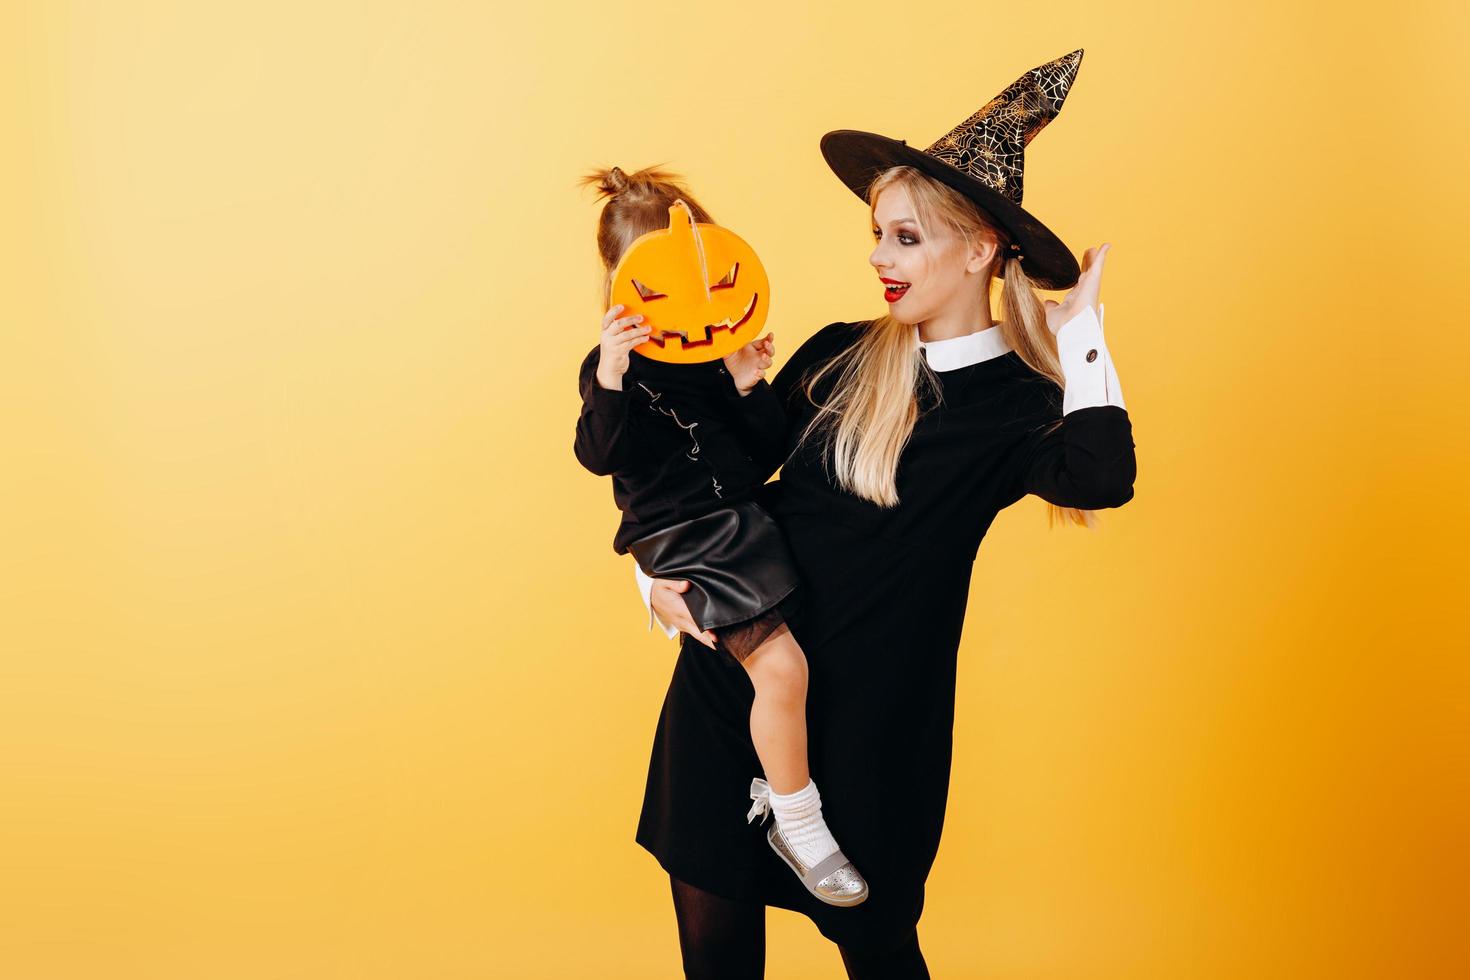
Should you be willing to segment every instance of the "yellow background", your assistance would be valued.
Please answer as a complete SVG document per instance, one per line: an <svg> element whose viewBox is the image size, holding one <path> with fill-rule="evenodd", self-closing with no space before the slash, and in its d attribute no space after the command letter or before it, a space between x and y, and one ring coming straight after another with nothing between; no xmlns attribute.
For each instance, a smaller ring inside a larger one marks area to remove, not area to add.
<svg viewBox="0 0 1470 980"><path fill-rule="evenodd" d="M1003 514L980 552L963 646L951 805L920 936L938 978L1465 977L1467 844L1466 434L1466 6L1462 4L877 4L74 3L0 3L0 975L8 979L658 977L679 975L666 878L631 838L674 645L646 632L607 484L574 463L575 369L599 330L593 202L572 183L591 164L670 164L713 213L759 249L775 286L778 363L822 324L879 313L864 209L823 165L816 141L829 128L866 128L925 146L1028 68L1083 46L1087 55L1062 115L1030 146L1025 203L1075 248L1111 241L1102 298L1140 454L1136 498L1095 532L1049 529L1035 497ZM803 917L772 910L769 977L838 978L838 955Z"/></svg>

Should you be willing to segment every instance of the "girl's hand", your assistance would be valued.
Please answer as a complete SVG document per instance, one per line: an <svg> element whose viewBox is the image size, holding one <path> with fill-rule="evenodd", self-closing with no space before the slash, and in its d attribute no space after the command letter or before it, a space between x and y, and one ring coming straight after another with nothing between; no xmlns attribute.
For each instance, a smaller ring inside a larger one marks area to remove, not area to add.
<svg viewBox="0 0 1470 980"><path fill-rule="evenodd" d="M737 388L743 395L752 390L765 375L765 371L772 365L774 357L774 336L773 332L727 355L723 359Z"/></svg>
<svg viewBox="0 0 1470 980"><path fill-rule="evenodd" d="M641 326L643 319L642 315L618 318L618 314L626 308L620 304L614 306L605 313L602 322L600 358L596 374L597 383L607 390L622 390L622 378L629 366L629 351L647 338L651 327Z"/></svg>
<svg viewBox="0 0 1470 980"><path fill-rule="evenodd" d="M689 588L690 583L686 580L671 580L654 578L650 595L650 604L662 622L690 635L711 649L715 649L716 636L712 631L700 631L693 619L681 594Z"/></svg>
<svg viewBox="0 0 1470 980"><path fill-rule="evenodd" d="M1087 249L1083 258L1081 274L1078 281L1066 295L1060 304L1052 300L1045 300L1045 310L1048 327L1055 336L1062 327L1086 307L1098 308L1101 275L1105 257L1110 248L1110 243L1104 243L1101 247Z"/></svg>

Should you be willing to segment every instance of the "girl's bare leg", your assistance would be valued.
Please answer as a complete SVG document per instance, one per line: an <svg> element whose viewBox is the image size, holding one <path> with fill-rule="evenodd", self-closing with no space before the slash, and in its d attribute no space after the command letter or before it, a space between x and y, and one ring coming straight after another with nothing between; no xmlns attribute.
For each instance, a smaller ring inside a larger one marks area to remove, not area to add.
<svg viewBox="0 0 1470 980"><path fill-rule="evenodd" d="M806 700L808 675L805 655L786 625L782 625L748 656L743 664L751 679L755 692L750 718L752 740L771 789L777 794L791 794L805 787L810 779L807 754Z"/></svg>
<svg viewBox="0 0 1470 980"><path fill-rule="evenodd" d="M744 663L755 689L750 721L752 739L769 785L764 794L785 845L808 870L841 849L823 818L820 793L810 776L807 755L808 742L805 710L808 674L806 656L784 624L746 658ZM758 786L752 783L752 799L757 799ZM839 890L845 890L851 883L844 883Z"/></svg>

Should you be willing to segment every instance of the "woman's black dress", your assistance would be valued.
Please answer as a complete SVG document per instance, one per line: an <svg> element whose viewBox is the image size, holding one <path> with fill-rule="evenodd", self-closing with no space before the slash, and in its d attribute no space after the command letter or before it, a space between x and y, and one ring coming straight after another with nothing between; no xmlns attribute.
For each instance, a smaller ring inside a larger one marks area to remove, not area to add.
<svg viewBox="0 0 1470 980"><path fill-rule="evenodd" d="M799 569L804 599L790 626L809 660L808 726L811 773L822 794L824 815L839 844L871 884L871 898L856 908L831 907L811 897L766 843L763 827L746 823L751 779L762 774L748 731L753 689L745 672L727 669L712 651L685 635L656 730L637 839L671 875L717 895L801 911L833 942L854 949L885 948L902 938L921 916L925 881L940 843L950 772L957 655L975 552L997 512L1032 492L1055 504L1090 509L1117 507L1132 498L1135 464L1131 424L1125 409L1111 405L1081 408L1062 416L1062 390L1010 352L942 373L943 403L926 407L901 458L896 480L901 504L888 510L834 488L810 443L785 462L781 480L763 487L760 498L781 525ZM854 342L865 324L832 323L798 349L772 384L788 415L788 448L814 411L797 383L802 373Z"/></svg>

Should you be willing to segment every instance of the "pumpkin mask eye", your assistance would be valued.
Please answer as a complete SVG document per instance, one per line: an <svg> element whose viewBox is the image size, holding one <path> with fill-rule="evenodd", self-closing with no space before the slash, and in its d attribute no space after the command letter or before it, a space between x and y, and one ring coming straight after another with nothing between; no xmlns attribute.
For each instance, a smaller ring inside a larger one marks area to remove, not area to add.
<svg viewBox="0 0 1470 980"><path fill-rule="evenodd" d="M635 278L631 280L634 287L638 292L642 300L649 301L657 299L667 298L667 294L661 293L645 285Z"/></svg>
<svg viewBox="0 0 1470 980"><path fill-rule="evenodd" d="M737 261L731 268L729 272L718 282L708 287L712 290L730 288L735 285L740 263Z"/></svg>

